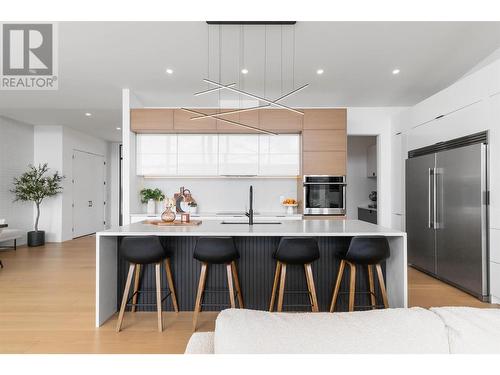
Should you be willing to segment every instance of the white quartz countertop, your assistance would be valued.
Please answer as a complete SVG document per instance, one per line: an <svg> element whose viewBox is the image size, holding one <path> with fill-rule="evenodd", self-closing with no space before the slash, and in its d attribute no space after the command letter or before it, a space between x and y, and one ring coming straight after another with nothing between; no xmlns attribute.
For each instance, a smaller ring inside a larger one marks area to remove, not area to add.
<svg viewBox="0 0 500 375"><path fill-rule="evenodd" d="M394 237L406 236L406 233L359 220L295 220L283 221L279 224L258 224L259 218L255 217L256 222L252 227L247 224L222 224L221 221L211 220L203 221L200 225L194 226L157 226L152 224L136 223L121 227L112 228L102 232L97 233L98 236L120 236L131 235L135 236L146 235L171 236L292 236L347 236L370 235L378 235Z"/></svg>
<svg viewBox="0 0 500 375"><path fill-rule="evenodd" d="M198 212L194 214L191 214L191 217L237 217L246 217L243 211L236 211L232 212L228 211L226 212ZM257 211L259 212L253 214L255 218L270 217L302 217L302 214L295 213L289 216L285 211L281 212L270 212L262 211L264 212ZM161 213L152 214L142 213L133 213L129 215L132 217L160 217Z"/></svg>

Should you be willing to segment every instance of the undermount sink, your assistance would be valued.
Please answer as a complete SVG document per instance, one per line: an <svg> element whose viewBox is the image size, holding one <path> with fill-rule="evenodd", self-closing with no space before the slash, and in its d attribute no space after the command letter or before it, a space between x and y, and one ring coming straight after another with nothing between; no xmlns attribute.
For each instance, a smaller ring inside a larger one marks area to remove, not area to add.
<svg viewBox="0 0 500 375"><path fill-rule="evenodd" d="M248 225L250 224L246 221L222 221L221 224L243 224ZM256 222L254 221L253 225L270 224L282 224L281 222L275 221L268 221Z"/></svg>

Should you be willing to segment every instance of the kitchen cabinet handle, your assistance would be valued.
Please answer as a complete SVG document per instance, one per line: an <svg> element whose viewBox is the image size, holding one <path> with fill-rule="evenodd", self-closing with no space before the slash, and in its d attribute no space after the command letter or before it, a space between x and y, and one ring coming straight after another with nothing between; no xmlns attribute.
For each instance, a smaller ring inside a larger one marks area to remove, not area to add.
<svg viewBox="0 0 500 375"><path fill-rule="evenodd" d="M437 183L438 171L435 167L433 170L433 228L436 229L440 226L438 226L437 213Z"/></svg>

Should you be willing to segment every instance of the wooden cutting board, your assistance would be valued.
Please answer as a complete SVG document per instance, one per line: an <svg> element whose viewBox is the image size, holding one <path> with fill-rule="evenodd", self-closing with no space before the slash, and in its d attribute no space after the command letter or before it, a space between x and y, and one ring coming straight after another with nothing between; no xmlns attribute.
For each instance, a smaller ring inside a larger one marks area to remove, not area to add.
<svg viewBox="0 0 500 375"><path fill-rule="evenodd" d="M190 222L181 222L180 220L176 220L172 222L165 222L161 220L146 220L145 223L160 226L196 226L201 224L203 222L200 220L190 220Z"/></svg>

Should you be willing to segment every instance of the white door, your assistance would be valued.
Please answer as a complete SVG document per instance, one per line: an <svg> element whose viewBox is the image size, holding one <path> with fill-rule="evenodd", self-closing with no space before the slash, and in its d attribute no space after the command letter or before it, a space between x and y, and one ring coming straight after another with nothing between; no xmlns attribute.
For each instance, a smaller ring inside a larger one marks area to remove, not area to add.
<svg viewBox="0 0 500 375"><path fill-rule="evenodd" d="M104 160L103 156L88 153L74 150L73 157L73 238L91 234L104 229L104 186L105 177L104 173L105 169Z"/></svg>

